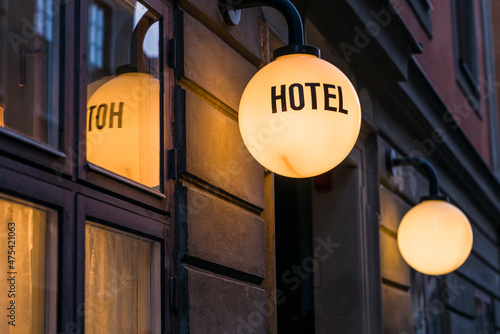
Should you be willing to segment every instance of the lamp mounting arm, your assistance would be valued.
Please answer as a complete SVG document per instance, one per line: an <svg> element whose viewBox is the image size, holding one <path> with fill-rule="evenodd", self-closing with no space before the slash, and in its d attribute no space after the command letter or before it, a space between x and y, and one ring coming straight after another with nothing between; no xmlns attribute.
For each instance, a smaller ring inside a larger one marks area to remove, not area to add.
<svg viewBox="0 0 500 334"><path fill-rule="evenodd" d="M276 9L285 17L288 27L288 45L303 45L304 41L303 26L301 18L295 6L289 0L264 0L260 1L252 0L219 0L219 9L226 23L230 25L238 25L241 15L240 11L241 9L265 6L271 7Z"/></svg>
<svg viewBox="0 0 500 334"><path fill-rule="evenodd" d="M429 196L421 198L425 200L434 199L445 200L447 199L439 195L439 191L438 178L437 173L434 167L426 160L422 158L414 156L400 157L395 157L394 151L391 151L388 157L388 168L392 171L394 167L403 166L412 166L422 171L427 177L429 181Z"/></svg>

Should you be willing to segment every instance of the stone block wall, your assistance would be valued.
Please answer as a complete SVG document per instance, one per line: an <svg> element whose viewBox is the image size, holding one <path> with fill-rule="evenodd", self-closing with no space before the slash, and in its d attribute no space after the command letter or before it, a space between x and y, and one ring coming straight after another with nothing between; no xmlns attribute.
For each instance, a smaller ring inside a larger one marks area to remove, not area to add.
<svg viewBox="0 0 500 334"><path fill-rule="evenodd" d="M177 56L176 72L177 87L177 169L178 181L177 212L179 287L178 329L180 333L266 333L268 327L272 328L274 324L267 324L266 317L273 308L272 302L267 304L266 292L263 286L263 280L274 272L266 273L266 258L266 248L273 247L273 240L266 241L266 229L270 235L273 231L272 196L273 178L265 182L265 169L252 158L243 143L238 129L237 112L240 98L247 83L263 64L263 46L266 42L261 37L261 9L246 9L238 26L230 27L223 22L218 10L218 2L202 0L179 1L175 20ZM267 270L274 269L272 263Z"/></svg>

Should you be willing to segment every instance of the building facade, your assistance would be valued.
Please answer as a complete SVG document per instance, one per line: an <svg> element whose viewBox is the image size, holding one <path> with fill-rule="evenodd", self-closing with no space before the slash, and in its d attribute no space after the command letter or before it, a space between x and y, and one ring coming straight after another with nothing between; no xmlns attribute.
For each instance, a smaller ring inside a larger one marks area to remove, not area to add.
<svg viewBox="0 0 500 334"><path fill-rule="evenodd" d="M493 19L500 6L489 0L292 1L303 20L306 43L320 48L322 57L344 71L357 90L362 110L361 132L354 148L343 162L325 175L306 179L292 179L273 174L255 160L244 145L238 127L238 105L246 84L259 69L272 61L274 50L288 43L287 23L277 10L267 7L243 9L240 23L231 27L221 17L222 0L34 0L24 1L0 0L0 250L4 255L0 267L0 307L4 312L0 333L354 333L500 334L500 176L498 87L500 25ZM388 168L387 157L390 151L397 156L417 156L430 162L439 174L440 192L465 213L472 226L474 240L471 255L459 269L442 277L421 274L407 265L397 247L397 229L404 214L428 194L428 178L417 169L409 167Z"/></svg>

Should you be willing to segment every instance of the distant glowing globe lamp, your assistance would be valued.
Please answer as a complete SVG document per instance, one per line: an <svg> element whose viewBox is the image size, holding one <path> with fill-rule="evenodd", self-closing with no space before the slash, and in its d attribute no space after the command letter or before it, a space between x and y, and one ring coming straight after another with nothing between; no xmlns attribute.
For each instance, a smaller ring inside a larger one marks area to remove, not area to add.
<svg viewBox="0 0 500 334"><path fill-rule="evenodd" d="M473 241L473 235L471 226L465 214L455 206L443 200L425 200L409 210L403 218L398 229L397 240L399 249L402 256L409 265L416 270L428 275L443 275L456 270L465 262L471 252Z"/></svg>
<svg viewBox="0 0 500 334"><path fill-rule="evenodd" d="M410 267L424 274L431 275L444 275L456 270L466 261L472 249L473 241L473 233L471 225L467 217L459 208L448 202L447 198L438 195L438 181L436 171L428 161L417 157L407 157L395 158L395 152L391 151L388 165L391 169L403 165L411 165L423 171L429 179L429 195L422 198L420 203L409 210L401 221L397 233L397 241L399 250L403 258Z"/></svg>

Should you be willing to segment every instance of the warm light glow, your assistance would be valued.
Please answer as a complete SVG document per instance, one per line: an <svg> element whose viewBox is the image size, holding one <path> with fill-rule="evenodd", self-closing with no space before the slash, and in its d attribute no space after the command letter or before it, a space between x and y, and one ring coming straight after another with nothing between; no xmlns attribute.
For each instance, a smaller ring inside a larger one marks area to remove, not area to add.
<svg viewBox="0 0 500 334"><path fill-rule="evenodd" d="M265 167L274 172L285 176L298 178L315 176L328 171L344 160L355 144L360 130L361 118L360 104L355 90L348 78L335 66L315 56L302 54L293 54L280 57L260 70L249 82L242 96L239 108L239 126L244 143L254 158Z"/></svg>
<svg viewBox="0 0 500 334"><path fill-rule="evenodd" d="M125 73L106 82L95 91L88 101L87 106L87 161L150 187L155 187L159 185L160 130L159 121L159 81L151 75L144 73Z"/></svg>
<svg viewBox="0 0 500 334"><path fill-rule="evenodd" d="M442 275L452 272L462 265L468 257L472 249L473 237L471 225L463 212L453 205L445 201L439 200L425 200L411 209L403 218L399 227L397 236L399 249L406 262L417 271L430 275Z"/></svg>
<svg viewBox="0 0 500 334"><path fill-rule="evenodd" d="M1 102L0 105L0 127L3 127L4 125L4 113L5 107Z"/></svg>

